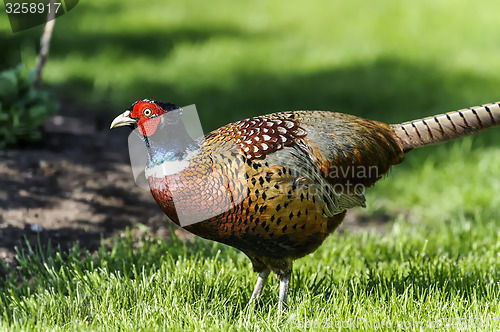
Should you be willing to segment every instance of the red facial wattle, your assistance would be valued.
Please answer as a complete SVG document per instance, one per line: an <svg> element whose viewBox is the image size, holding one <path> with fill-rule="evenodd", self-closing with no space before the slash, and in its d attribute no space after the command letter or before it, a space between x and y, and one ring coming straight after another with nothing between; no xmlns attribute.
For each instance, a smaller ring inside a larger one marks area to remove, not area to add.
<svg viewBox="0 0 500 332"><path fill-rule="evenodd" d="M160 117L158 116L150 119L148 118L142 118L140 119L138 124L138 128L141 134L147 137L148 137L154 134L157 128L160 121Z"/></svg>

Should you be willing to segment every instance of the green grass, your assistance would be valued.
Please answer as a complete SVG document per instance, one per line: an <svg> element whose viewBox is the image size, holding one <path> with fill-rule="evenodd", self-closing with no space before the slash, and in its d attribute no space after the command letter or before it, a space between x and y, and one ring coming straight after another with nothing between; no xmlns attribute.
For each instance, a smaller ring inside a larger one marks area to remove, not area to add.
<svg viewBox="0 0 500 332"><path fill-rule="evenodd" d="M175 239L167 243L146 236L137 241L130 234L117 240L111 250L102 247L97 255L86 254L82 258L78 247L66 254L51 251L20 255L20 266L7 277L0 298L0 323L4 328L74 330L155 330L159 328L182 330L284 330L306 324L338 324L351 320L355 325L364 319L373 323L389 321L393 324L431 324L436 321L466 324L470 320L489 325L490 329L499 328L500 264L498 259L500 233L493 224L477 217L473 220L464 219L450 226L438 225L423 230L410 226L403 220L398 220L387 234L368 232L333 234L317 252L297 261L293 276L288 310L280 316L277 312L278 283L274 278L270 279L264 292L262 307L255 312L245 308L256 278L245 256L232 248L200 240L188 245Z"/></svg>
<svg viewBox="0 0 500 332"><path fill-rule="evenodd" d="M263 1L150 1L146 4L126 0L120 1L82 2L56 22L51 52L44 74L45 83L56 95L88 110L117 114L135 100L148 97L184 105L196 103L205 131L241 118L288 109L316 109L333 110L393 123L493 101L500 100L500 44L498 40L500 2L490 0L396 1L319 1L315 2ZM291 308L281 316L276 315L278 283L273 279L265 290L263 308L254 313L243 310L256 279L245 256L233 249L199 240L194 244L143 239L141 248L134 250L130 238L117 239L114 247L81 257L78 248L67 255L50 251L20 256L20 267L6 277L0 296L0 321L6 331L14 327L29 329L154 330L158 327L184 329L286 330L296 325L352 320L431 321L438 319L486 319L489 314L499 318L499 280L500 132L498 128L451 143L410 152L405 161L367 193L367 209L361 212L370 219L389 215L389 231L381 234L370 231L334 233L317 252L296 262L290 298ZM11 35L6 19L0 22L0 43L11 51L0 54L4 62L15 59L15 48L21 45L23 61L32 64L41 28Z"/></svg>

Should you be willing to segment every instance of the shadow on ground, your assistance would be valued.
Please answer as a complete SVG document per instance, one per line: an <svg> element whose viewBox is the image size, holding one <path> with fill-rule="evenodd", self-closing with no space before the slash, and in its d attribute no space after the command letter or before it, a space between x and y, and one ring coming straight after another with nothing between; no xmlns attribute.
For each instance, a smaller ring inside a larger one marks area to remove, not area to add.
<svg viewBox="0 0 500 332"><path fill-rule="evenodd" d="M37 245L39 237L43 245L50 241L53 247L61 246L63 250L72 247L75 242L80 242L81 247L92 251L99 247L101 240L123 232L125 228L138 224L146 224L160 236L167 237L169 232L168 226L160 210L152 199L149 191L137 187L132 177L129 162L127 142L128 132L118 131L111 135L108 128L112 116L102 116L91 112L81 116L80 109L63 103L61 113L48 121L45 126L44 139L38 144L0 151L0 258L10 265L14 263L15 247L24 248L26 238L33 247Z"/></svg>

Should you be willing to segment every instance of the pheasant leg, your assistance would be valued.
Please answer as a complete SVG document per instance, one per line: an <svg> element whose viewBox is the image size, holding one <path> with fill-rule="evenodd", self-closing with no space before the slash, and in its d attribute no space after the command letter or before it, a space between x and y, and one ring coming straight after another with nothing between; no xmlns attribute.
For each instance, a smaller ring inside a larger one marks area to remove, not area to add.
<svg viewBox="0 0 500 332"><path fill-rule="evenodd" d="M264 271L259 273L258 279L255 285L249 304L251 306L252 302L260 297L265 284L268 278L270 272L269 268L268 270L264 270Z"/></svg>
<svg viewBox="0 0 500 332"><path fill-rule="evenodd" d="M287 303L287 297L289 290L290 283L291 277L291 270L285 274L280 276L280 285L279 294L278 311L282 311L286 305Z"/></svg>

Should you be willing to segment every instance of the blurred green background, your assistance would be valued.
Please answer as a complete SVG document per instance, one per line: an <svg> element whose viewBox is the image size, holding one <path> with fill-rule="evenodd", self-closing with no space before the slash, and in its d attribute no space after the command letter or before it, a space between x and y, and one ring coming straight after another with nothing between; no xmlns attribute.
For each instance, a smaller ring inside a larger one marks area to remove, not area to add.
<svg viewBox="0 0 500 332"><path fill-rule="evenodd" d="M151 98L183 105L196 104L205 132L241 118L289 109L313 109L332 110L394 123L494 101L500 100L500 19L500 2L491 0L467 1L463 0L379 1L226 1L118 1L108 0L96 2L81 2L72 10L57 20L52 38L51 50L44 74L44 84L64 103L78 104L83 112L102 112L118 114L137 99ZM411 209L419 220L454 219L459 215L471 216L479 213L487 219L499 220L500 193L500 130L495 129L459 141L411 152L404 164L395 168L391 180L382 181L369 193L367 213L389 211L397 213ZM20 57L28 66L33 67L42 27L13 34L4 15L0 23L0 43L2 50L2 67Z"/></svg>

